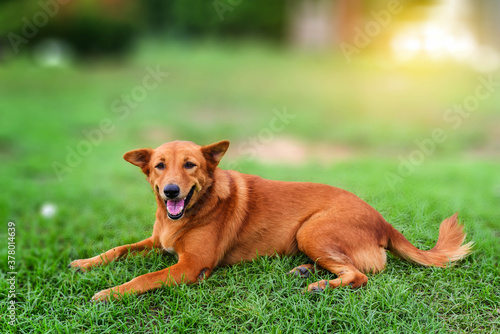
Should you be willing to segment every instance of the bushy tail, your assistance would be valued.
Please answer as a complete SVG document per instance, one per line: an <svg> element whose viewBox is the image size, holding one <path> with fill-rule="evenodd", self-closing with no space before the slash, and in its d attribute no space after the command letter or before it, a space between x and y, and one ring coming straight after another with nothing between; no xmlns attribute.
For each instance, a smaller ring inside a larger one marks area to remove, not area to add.
<svg viewBox="0 0 500 334"><path fill-rule="evenodd" d="M428 251L421 250L412 245L400 232L393 228L390 233L388 248L391 252L400 257L409 261L426 266L444 267L450 265L466 256L471 252L472 242L462 245L465 239L466 235L463 231L463 226L458 223L458 213L443 221L440 227L438 240L434 248Z"/></svg>

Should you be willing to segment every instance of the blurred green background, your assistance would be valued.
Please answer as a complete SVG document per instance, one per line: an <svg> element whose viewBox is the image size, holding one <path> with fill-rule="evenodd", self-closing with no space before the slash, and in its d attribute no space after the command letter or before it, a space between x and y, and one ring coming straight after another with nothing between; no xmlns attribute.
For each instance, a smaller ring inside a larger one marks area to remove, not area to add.
<svg viewBox="0 0 500 334"><path fill-rule="evenodd" d="M275 179L323 182L349 189L368 199L400 228L415 214L442 219L459 209L476 227L476 239L484 229L482 251L494 257L498 249L500 186L500 83L499 68L500 4L492 0L470 1L300 0L248 1L78 0L0 0L0 220L18 222L18 253L28 271L60 266L71 258L90 256L113 245L136 241L150 233L155 208L149 188L137 170L122 160L122 153L138 147L155 147L169 140L189 140L203 145L227 138L233 144L220 166Z"/></svg>
<svg viewBox="0 0 500 334"><path fill-rule="evenodd" d="M21 169L31 168L46 181L82 169L99 155L116 159L122 151L138 146L156 146L171 139L187 139L203 144L226 138L233 142L229 157L299 164L314 159L329 163L341 159L364 156L387 157L407 161L415 150L421 150L417 143L431 140L434 129L442 129L446 138L431 145L418 162L450 155L462 159L497 159L500 146L497 71L499 63L494 14L500 7L493 1L434 1L274 1L269 4L259 1L143 1L139 3L127 0L33 1L1 0L0 5L1 124L0 145L6 168L23 160L20 169L11 169L15 177L23 179ZM270 129L274 109L292 115L284 126ZM147 88L151 71L159 72L158 82L153 80ZM103 120L110 128L108 132L100 128Z"/></svg>

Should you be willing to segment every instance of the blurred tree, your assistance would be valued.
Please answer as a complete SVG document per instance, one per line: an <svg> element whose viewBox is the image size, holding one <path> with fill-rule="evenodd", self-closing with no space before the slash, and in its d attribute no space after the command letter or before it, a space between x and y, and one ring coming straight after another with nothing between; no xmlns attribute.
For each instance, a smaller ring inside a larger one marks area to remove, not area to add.
<svg viewBox="0 0 500 334"><path fill-rule="evenodd" d="M49 38L61 39L69 44L81 55L109 53L119 53L127 49L134 37L134 33L137 29L136 6L133 0L87 0L67 1L47 0L43 1L37 0L0 0L0 20L2 24L0 28L0 36L4 36L10 43L15 52L24 47L28 48L34 46L41 40Z"/></svg>
<svg viewBox="0 0 500 334"><path fill-rule="evenodd" d="M141 0L142 14L143 18L141 23L144 29L147 33L151 33L155 35L162 34L166 32L173 22L173 14L172 7L175 1L167 0Z"/></svg>
<svg viewBox="0 0 500 334"><path fill-rule="evenodd" d="M42 39L54 38L66 41L81 55L124 52L138 34L168 34L179 37L203 37L207 36L230 37L253 36L278 40L284 36L285 28L285 7L287 0L275 0L271 2L260 0L245 1L241 0L145 0L139 1L123 0L0 0L0 37L7 37L15 49L29 48Z"/></svg>
<svg viewBox="0 0 500 334"><path fill-rule="evenodd" d="M180 0L171 0L172 4L171 11L171 16L172 21L169 27L172 32L186 36L217 36L226 37L257 36L261 38L273 39L277 40L284 37L285 29L286 0L276 0L272 1L258 0L247 1L243 0L215 0L211 1L203 0L192 0L188 2Z"/></svg>

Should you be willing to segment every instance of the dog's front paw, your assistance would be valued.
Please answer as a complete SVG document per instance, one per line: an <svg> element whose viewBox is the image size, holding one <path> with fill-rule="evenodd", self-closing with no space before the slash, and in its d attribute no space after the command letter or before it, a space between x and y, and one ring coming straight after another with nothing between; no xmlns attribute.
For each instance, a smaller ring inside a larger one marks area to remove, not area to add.
<svg viewBox="0 0 500 334"><path fill-rule="evenodd" d="M115 287L103 290L97 293L92 297L91 301L96 302L107 302L113 300L117 300L121 299L124 295L129 293L131 292L126 290L125 285L120 285L122 286L115 286Z"/></svg>
<svg viewBox="0 0 500 334"><path fill-rule="evenodd" d="M111 300L118 299L122 296L118 293L117 294L118 289L116 288L112 288L104 290L103 290L97 293L92 297L91 301L94 302L107 302Z"/></svg>
<svg viewBox="0 0 500 334"><path fill-rule="evenodd" d="M77 271L84 272L89 271L92 267L96 265L95 260L94 262L93 258L89 258L91 259L83 259L72 261L68 266L68 268L72 268L76 270Z"/></svg>
<svg viewBox="0 0 500 334"><path fill-rule="evenodd" d="M95 294L91 299L92 302L108 302L111 294L111 289L105 289L107 290L103 290Z"/></svg>

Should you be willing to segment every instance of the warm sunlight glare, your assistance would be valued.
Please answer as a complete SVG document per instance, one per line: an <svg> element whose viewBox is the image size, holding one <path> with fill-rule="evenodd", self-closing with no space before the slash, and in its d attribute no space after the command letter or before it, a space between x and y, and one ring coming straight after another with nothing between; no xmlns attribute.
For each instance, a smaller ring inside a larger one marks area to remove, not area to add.
<svg viewBox="0 0 500 334"><path fill-rule="evenodd" d="M412 60L418 57L425 57L434 60L439 60L449 58L453 58L460 61L467 61L475 53L476 47L475 39L470 33L465 30L458 30L452 31L438 26L430 25L425 25L421 26L414 26L402 31L393 38L391 45L392 49L397 60L403 62Z"/></svg>

